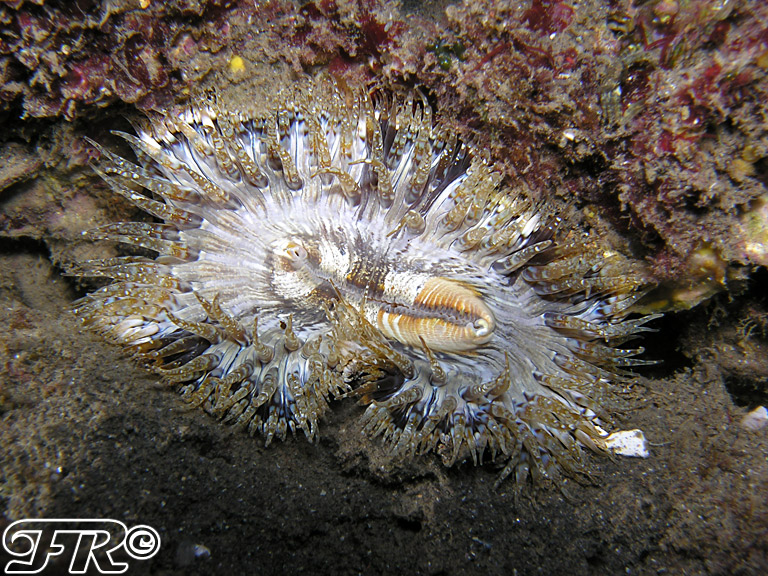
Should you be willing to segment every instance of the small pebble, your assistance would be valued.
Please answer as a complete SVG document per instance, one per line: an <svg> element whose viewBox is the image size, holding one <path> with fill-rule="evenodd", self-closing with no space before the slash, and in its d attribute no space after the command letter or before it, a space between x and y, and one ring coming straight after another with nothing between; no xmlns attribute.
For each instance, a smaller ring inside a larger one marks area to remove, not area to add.
<svg viewBox="0 0 768 576"><path fill-rule="evenodd" d="M754 432L763 429L768 423L768 411L765 406L759 406L748 413L742 418L741 423L742 428Z"/></svg>

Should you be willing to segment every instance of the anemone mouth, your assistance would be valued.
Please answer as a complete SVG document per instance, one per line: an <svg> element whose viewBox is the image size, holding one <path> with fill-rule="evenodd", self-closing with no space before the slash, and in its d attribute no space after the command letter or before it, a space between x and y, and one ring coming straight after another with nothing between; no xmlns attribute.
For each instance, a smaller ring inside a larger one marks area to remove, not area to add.
<svg viewBox="0 0 768 576"><path fill-rule="evenodd" d="M380 308L376 316L376 325L381 332L389 338L416 349L423 346L434 352L462 354L471 353L486 344L493 338L496 322L494 314L477 291L465 283L442 277L429 277L418 291L410 304Z"/></svg>

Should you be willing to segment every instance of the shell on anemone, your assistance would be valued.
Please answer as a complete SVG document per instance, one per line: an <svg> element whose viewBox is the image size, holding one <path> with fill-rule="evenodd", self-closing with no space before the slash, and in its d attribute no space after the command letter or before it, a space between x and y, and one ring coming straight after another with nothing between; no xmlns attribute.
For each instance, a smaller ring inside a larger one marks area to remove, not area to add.
<svg viewBox="0 0 768 576"><path fill-rule="evenodd" d="M125 256L83 263L76 272L81 275L114 279L74 305L83 322L126 349L206 411L269 442L299 429L312 440L331 399L354 395L365 405L361 428L372 437L382 436L398 457L437 451L447 466L467 458L506 462L501 478L513 473L517 481L584 472L583 446L599 453L613 448L601 406L622 368L644 362L634 358L642 349L620 347L652 317L630 315L646 281L625 257L602 246L596 238L570 230L521 192L500 187L502 177L468 145L434 121L431 108L419 93L400 97L321 82L300 84L281 95L268 113L256 116L210 104L152 117L134 135L121 134L133 147L141 164L134 164L102 148L97 171L112 189L159 221L113 223L85 233L88 239L117 241L152 251L156 256Z"/></svg>

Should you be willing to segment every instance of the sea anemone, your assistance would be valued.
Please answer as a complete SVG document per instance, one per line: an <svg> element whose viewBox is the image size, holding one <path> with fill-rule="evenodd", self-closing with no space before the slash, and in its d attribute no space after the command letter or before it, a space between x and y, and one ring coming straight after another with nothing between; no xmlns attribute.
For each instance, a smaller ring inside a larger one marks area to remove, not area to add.
<svg viewBox="0 0 768 576"><path fill-rule="evenodd" d="M599 452L613 449L601 403L611 392L618 370L644 361L633 358L643 349L617 347L640 331L649 317L631 315L632 305L642 296L645 279L626 257L601 245L598 238L567 229L548 207L531 202L522 182L510 189L501 188L502 177L473 148L434 121L431 107L419 93L397 96L320 81L300 84L280 95L268 114L248 114L218 106L215 102L149 118L134 134L119 133L135 148L139 166L98 146L102 159L95 169L112 189L159 221L113 223L85 233L88 239L116 241L156 253L155 257L131 255L83 263L76 273L115 280L75 303L82 320L180 389L185 398L224 421L271 440L301 429L311 440L332 398L356 396L365 407L361 428L372 437L382 436L399 458L436 451L447 466L467 458L505 462L502 478L513 472L517 482L584 472L583 446Z"/></svg>

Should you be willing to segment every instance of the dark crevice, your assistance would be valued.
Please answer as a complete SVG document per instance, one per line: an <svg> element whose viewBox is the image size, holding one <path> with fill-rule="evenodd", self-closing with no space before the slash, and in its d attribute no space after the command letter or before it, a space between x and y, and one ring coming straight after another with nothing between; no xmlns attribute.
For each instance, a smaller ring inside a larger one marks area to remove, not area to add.
<svg viewBox="0 0 768 576"><path fill-rule="evenodd" d="M0 256L21 255L19 254L44 256L46 259L50 259L50 252L46 244L41 240L28 237L20 237L12 238L0 236Z"/></svg>
<svg viewBox="0 0 768 576"><path fill-rule="evenodd" d="M665 378L683 369L693 367L693 359L688 357L684 352L683 339L687 334L689 326L695 322L697 318L701 316L701 311L697 309L674 313L669 313L648 323L647 326L656 332L644 333L644 337L636 342L646 350L640 358L644 360L654 361L658 364L636 368L635 371L645 376L653 378Z"/></svg>

